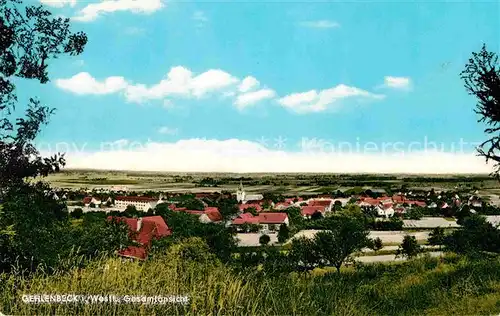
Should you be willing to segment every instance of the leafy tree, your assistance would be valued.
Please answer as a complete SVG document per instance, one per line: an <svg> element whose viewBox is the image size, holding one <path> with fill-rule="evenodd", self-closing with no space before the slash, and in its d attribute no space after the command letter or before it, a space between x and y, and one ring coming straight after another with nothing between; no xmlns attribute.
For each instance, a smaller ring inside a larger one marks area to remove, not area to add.
<svg viewBox="0 0 500 316"><path fill-rule="evenodd" d="M200 237L206 242L210 249L218 258L224 262L228 262L231 258L231 254L237 245L234 236L234 231L230 228L225 227L223 224L208 223L206 224L200 223L198 217L189 213L179 212L175 212L169 209L167 204L161 204L156 207L155 214L163 217L165 221L173 233L170 239L174 241L192 237Z"/></svg>
<svg viewBox="0 0 500 316"><path fill-rule="evenodd" d="M252 233L256 233L260 230L262 226L258 224L249 224L249 226L248 231Z"/></svg>
<svg viewBox="0 0 500 316"><path fill-rule="evenodd" d="M500 231L492 225L486 221L485 217L478 215L472 215L465 219L461 228L456 230L451 234L445 237L444 243L447 249L473 257L481 256L485 252L489 252L500 253Z"/></svg>
<svg viewBox="0 0 500 316"><path fill-rule="evenodd" d="M74 209L71 213L71 217L75 218L76 219L81 219L83 215L83 210L81 208L78 208Z"/></svg>
<svg viewBox="0 0 500 316"><path fill-rule="evenodd" d="M270 240L270 237L268 235L264 234L265 235L261 235L259 239L259 243L264 246L269 244Z"/></svg>
<svg viewBox="0 0 500 316"><path fill-rule="evenodd" d="M413 208L409 208L406 213L406 217L412 220L419 220L423 217L423 213L421 209L422 208L416 207L411 207Z"/></svg>
<svg viewBox="0 0 500 316"><path fill-rule="evenodd" d="M342 210L342 204L341 202L337 200L337 201L334 202L334 209L335 211L339 211Z"/></svg>
<svg viewBox="0 0 500 316"><path fill-rule="evenodd" d="M368 237L369 232L363 222L356 218L341 216L331 222L335 224L330 224L327 231L317 233L314 240L322 265L329 264L335 266L339 274L341 266L351 255L353 253L362 249L370 244Z"/></svg>
<svg viewBox="0 0 500 316"><path fill-rule="evenodd" d="M306 271L314 269L319 263L320 258L317 251L315 242L311 239L305 237L301 237L292 240L290 250L288 254L288 260L290 260L290 264L296 269L300 271Z"/></svg>
<svg viewBox="0 0 500 316"><path fill-rule="evenodd" d="M128 205L123 213L123 216L131 218L135 217L139 217L140 213L140 211L138 211L134 205Z"/></svg>
<svg viewBox="0 0 500 316"><path fill-rule="evenodd" d="M399 247L396 254L396 257L401 256L406 257L409 259L414 257L420 253L421 252L421 248L416 239L415 236L405 235L402 243Z"/></svg>
<svg viewBox="0 0 500 316"><path fill-rule="evenodd" d="M205 209L205 206L201 200L194 198L190 198L192 199L185 199L178 203L178 207L184 207L188 209L189 210L199 210L201 211Z"/></svg>
<svg viewBox="0 0 500 316"><path fill-rule="evenodd" d="M445 233L444 228L440 227L436 227L430 232L428 240L429 244L434 245L443 245L443 244L445 240Z"/></svg>
<svg viewBox="0 0 500 316"><path fill-rule="evenodd" d="M374 239L373 238L372 244L372 248L374 251L378 251L382 249L383 248L383 244L382 240L378 237Z"/></svg>
<svg viewBox="0 0 500 316"><path fill-rule="evenodd" d="M299 225L303 223L303 219L300 208L295 206L291 206L293 207L288 207L285 211L287 214L290 221L292 225Z"/></svg>
<svg viewBox="0 0 500 316"><path fill-rule="evenodd" d="M84 255L87 257L91 257L104 254L110 254L115 251L123 249L133 244L129 237L130 235L129 228L125 223L115 220L110 220L100 219L102 220L90 221L84 221L84 225L74 227L72 231L73 237L73 244L78 250L78 254Z"/></svg>
<svg viewBox="0 0 500 316"><path fill-rule="evenodd" d="M287 241L289 238L290 232L288 226L285 224L281 224L280 227L277 238L279 243L283 243Z"/></svg>
<svg viewBox="0 0 500 316"><path fill-rule="evenodd" d="M255 207L249 207L251 208L246 208L244 211L244 213L249 213L253 215L254 216L258 216L258 213Z"/></svg>
<svg viewBox="0 0 500 316"><path fill-rule="evenodd" d="M500 146L500 68L498 62L498 56L493 52L488 51L485 44L479 52L473 52L471 57L460 75L464 81L467 92L477 98L476 112L480 117L478 121L486 123L487 128L483 131L491 137L478 146L478 151L479 155L485 157L486 161L493 160L495 163L495 169L493 173L498 179L500 170L500 158L499 154Z"/></svg>
<svg viewBox="0 0 500 316"><path fill-rule="evenodd" d="M217 206L221 215L225 221L231 219L239 213L239 209L237 200L234 198L220 198Z"/></svg>
<svg viewBox="0 0 500 316"><path fill-rule="evenodd" d="M311 215L311 220L319 220L323 218L323 214L319 211L317 211Z"/></svg>

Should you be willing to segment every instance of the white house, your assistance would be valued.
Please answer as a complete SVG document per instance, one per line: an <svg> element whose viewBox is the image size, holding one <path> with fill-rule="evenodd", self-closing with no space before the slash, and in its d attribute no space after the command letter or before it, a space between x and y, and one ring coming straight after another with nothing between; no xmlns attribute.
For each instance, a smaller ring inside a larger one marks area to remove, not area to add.
<svg viewBox="0 0 500 316"><path fill-rule="evenodd" d="M135 206L136 210L147 211L154 208L155 208L159 201L155 198L144 197L130 196L119 196L115 198L115 207L121 209L125 209L130 205Z"/></svg>
<svg viewBox="0 0 500 316"><path fill-rule="evenodd" d="M377 211L378 216L382 216L388 218L388 217L392 217L394 214L394 210L392 206L386 207L381 206L377 206L376 208L375 206L375 211Z"/></svg>

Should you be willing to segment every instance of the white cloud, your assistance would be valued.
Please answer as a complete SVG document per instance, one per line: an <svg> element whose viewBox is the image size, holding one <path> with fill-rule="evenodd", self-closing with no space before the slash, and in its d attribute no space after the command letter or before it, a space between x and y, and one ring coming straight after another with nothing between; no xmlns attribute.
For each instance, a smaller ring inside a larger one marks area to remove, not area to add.
<svg viewBox="0 0 500 316"><path fill-rule="evenodd" d="M314 21L309 21L301 22L300 25L304 27L315 28L322 28L320 29L329 28L336 28L340 27L340 24L337 22L329 20L318 20Z"/></svg>
<svg viewBox="0 0 500 316"><path fill-rule="evenodd" d="M320 112L329 109L334 109L338 108L339 104L342 100L353 98L364 99L381 99L385 97L383 95L375 94L369 92L355 87L351 87L343 84L341 84L331 88L319 91L311 90L306 92L290 94L279 99L278 103L284 107L297 113Z"/></svg>
<svg viewBox="0 0 500 316"><path fill-rule="evenodd" d="M163 0L104 0L104 1L89 4L80 11L78 16L77 16L72 19L79 21L86 22L94 20L101 15L106 13L110 13L118 11L130 11L136 13L149 14L155 12L163 7Z"/></svg>
<svg viewBox="0 0 500 316"><path fill-rule="evenodd" d="M41 3L48 6L59 8L63 7L66 5L73 6L71 7L75 6L77 1L75 0L40 0Z"/></svg>
<svg viewBox="0 0 500 316"><path fill-rule="evenodd" d="M235 106L236 104L237 108L242 109L248 106L249 106L266 99L271 99L275 97L276 95L275 91L270 89L262 89L257 91L251 92L241 93L243 94L238 95L235 101Z"/></svg>
<svg viewBox="0 0 500 316"><path fill-rule="evenodd" d="M176 128L172 128L167 126L163 126L158 129L158 133L162 134L171 135L176 135L178 133L178 129Z"/></svg>
<svg viewBox="0 0 500 316"><path fill-rule="evenodd" d="M172 68L165 78L158 83L150 87L143 84L129 85L126 90L125 94L127 101L140 103L152 99L162 99L170 96L193 97L199 98L214 92L223 90L237 83L238 79L230 74L218 69L211 69L194 77L191 71L183 67L179 66Z"/></svg>
<svg viewBox="0 0 500 316"><path fill-rule="evenodd" d="M387 76L385 77L384 78L384 85L389 88L400 89L407 89L411 86L411 82L410 78L406 77L397 77Z"/></svg>
<svg viewBox="0 0 500 316"><path fill-rule="evenodd" d="M238 88L239 91L243 93L247 92L253 89L258 87L260 84L258 80L254 77L250 76L246 76L241 82Z"/></svg>
<svg viewBox="0 0 500 316"><path fill-rule="evenodd" d="M235 139L223 140L190 139L167 143L149 142L145 144L141 144L123 140L107 143L100 152L67 152L67 168L89 168L115 170L198 172L273 172L277 173L288 172L376 173L406 173L427 174L450 173L487 173L491 172L491 167L485 164L483 159L472 153L416 152L394 155L378 153L349 153L289 152L270 150L255 142ZM48 151L41 151L45 155L54 154Z"/></svg>
<svg viewBox="0 0 500 316"><path fill-rule="evenodd" d="M127 87L127 83L123 77L115 76L106 78L104 81L100 82L93 78L89 73L85 72L81 72L68 79L56 79L55 84L60 88L72 92L79 95L92 94L96 95L109 94L115 93L121 91Z"/></svg>
<svg viewBox="0 0 500 316"><path fill-rule="evenodd" d="M141 104L151 100L163 101L165 107L172 107L171 100L177 98L198 99L217 96L221 99L231 99L236 108L241 109L267 99L273 99L277 97L277 93L272 89L264 86L260 88L260 82L255 78L249 75L242 80L220 69L211 69L197 75L181 65L171 68L165 77L156 84L148 85L141 83L135 83L122 77L115 76L100 80L95 79L88 73L82 72L68 79L56 79L56 85L60 88L80 95L89 94L101 94L122 93L128 102ZM307 113L338 109L345 99L372 100L383 99L384 95L372 93L355 87L340 84L334 87L320 91L312 90L306 92L289 94L277 100L280 105L297 113Z"/></svg>

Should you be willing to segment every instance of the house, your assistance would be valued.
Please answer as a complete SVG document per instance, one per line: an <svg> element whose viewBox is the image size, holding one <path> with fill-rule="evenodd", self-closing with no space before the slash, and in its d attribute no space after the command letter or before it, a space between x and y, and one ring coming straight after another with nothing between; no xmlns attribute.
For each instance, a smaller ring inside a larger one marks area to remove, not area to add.
<svg viewBox="0 0 500 316"><path fill-rule="evenodd" d="M386 204L375 207L375 211L377 212L378 216L387 217L385 218L391 217L393 216L395 211L394 210L392 206L393 205L388 203Z"/></svg>
<svg viewBox="0 0 500 316"><path fill-rule="evenodd" d="M266 230L275 231L279 229L280 225L283 224L289 225L289 221L288 216L286 213L276 213L267 212L263 213L259 213L258 220L259 218L259 223L265 231Z"/></svg>
<svg viewBox="0 0 500 316"><path fill-rule="evenodd" d="M201 223L217 223L222 221L223 220L222 216L219 211L218 208L214 207L207 207L201 215L199 219Z"/></svg>
<svg viewBox="0 0 500 316"><path fill-rule="evenodd" d="M102 204L102 202L99 198L91 197L86 197L83 199L83 203L85 207L89 207L91 205L89 204L93 204L97 207Z"/></svg>
<svg viewBox="0 0 500 316"><path fill-rule="evenodd" d="M258 201L263 200L263 195L261 194L253 194L255 195L246 194L246 192L245 192L241 181L240 180L240 185L236 193L236 198L239 203L245 204L251 201Z"/></svg>
<svg viewBox="0 0 500 316"><path fill-rule="evenodd" d="M301 209L301 215L305 218L311 218L312 215L319 212L319 213L323 214L325 212L325 208L322 206L302 206Z"/></svg>
<svg viewBox="0 0 500 316"><path fill-rule="evenodd" d="M252 214L248 213L241 214L239 217L232 221L232 225L237 226L245 224L255 224L260 225L263 230L267 230L274 231L278 230L280 225L284 224L288 225L289 223L288 214L284 213L264 212L266 213L261 213L257 216L253 216Z"/></svg>
<svg viewBox="0 0 500 316"><path fill-rule="evenodd" d="M150 209L154 209L158 203L158 199L146 197L130 196L119 196L115 198L115 207L116 207L120 209L125 209L130 205L135 206L136 209L139 210L146 212Z"/></svg>
<svg viewBox="0 0 500 316"><path fill-rule="evenodd" d="M129 232L132 239L136 242L136 246L130 246L118 252L118 255L123 257L144 260L146 259L152 242L154 239L158 239L169 236L173 234L161 216L149 216L138 219L134 218L116 217L109 216L108 221L114 220L120 222L124 222L129 228Z"/></svg>
<svg viewBox="0 0 500 316"><path fill-rule="evenodd" d="M324 207L324 212L331 212L333 208L334 204L334 203L333 199L313 199L308 202L308 206L317 206Z"/></svg>

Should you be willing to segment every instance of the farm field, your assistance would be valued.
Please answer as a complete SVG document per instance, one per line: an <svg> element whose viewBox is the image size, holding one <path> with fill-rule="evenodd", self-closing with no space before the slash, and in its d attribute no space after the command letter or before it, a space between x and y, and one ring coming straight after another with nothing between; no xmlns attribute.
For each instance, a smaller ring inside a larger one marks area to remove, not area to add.
<svg viewBox="0 0 500 316"><path fill-rule="evenodd" d="M404 186L409 189L459 190L477 190L479 194L495 204L499 203L500 187L499 182L487 175L403 175L336 174L268 174L194 173L139 172L119 171L74 170L67 169L60 173L51 175L45 179L54 187L76 189L81 188L92 189L96 188L108 189L120 187L135 191L191 192L206 192L235 191L238 185L242 182L247 192L272 192L290 195L298 194L311 195L340 190L344 191L354 189L396 190Z"/></svg>

